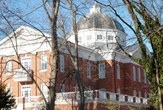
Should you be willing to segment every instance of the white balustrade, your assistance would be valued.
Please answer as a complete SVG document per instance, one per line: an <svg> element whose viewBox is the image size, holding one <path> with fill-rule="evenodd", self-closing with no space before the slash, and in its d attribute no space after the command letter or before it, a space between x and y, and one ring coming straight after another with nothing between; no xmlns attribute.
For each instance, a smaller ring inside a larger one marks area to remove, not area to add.
<svg viewBox="0 0 163 110"><path fill-rule="evenodd" d="M125 99L125 95L119 94L119 101L123 101L124 103Z"/></svg>
<svg viewBox="0 0 163 110"><path fill-rule="evenodd" d="M106 91L104 90L99 90L99 99L106 99Z"/></svg>
<svg viewBox="0 0 163 110"><path fill-rule="evenodd" d="M56 100L68 100L72 99L72 96L71 95L75 92L65 92L61 93L56 93Z"/></svg>
<svg viewBox="0 0 163 110"><path fill-rule="evenodd" d="M59 100L72 100L72 94L73 94L75 95L76 93L76 99L79 100L80 100L80 96L79 92L65 92L63 93L57 93L56 96L56 101ZM97 90L95 91L99 93L98 96L99 94L99 99L105 99L109 98L111 100L118 101L116 97L117 94L115 93L107 92L104 90ZM125 102L126 101L132 103L134 103L133 96L123 95L125 94L119 94L119 101ZM93 100L93 93L95 92L91 91L84 91L85 96L86 100ZM135 103L141 103L141 98L139 97L135 97ZM147 101L149 100L146 98L142 98L142 103L144 104L148 104ZM109 94L109 96L108 98L106 94ZM125 96L127 99L128 100L125 100Z"/></svg>
<svg viewBox="0 0 163 110"><path fill-rule="evenodd" d="M86 100L93 99L93 91L84 91L84 92L86 99Z"/></svg>
<svg viewBox="0 0 163 110"><path fill-rule="evenodd" d="M143 98L143 104L147 104L147 98Z"/></svg>
<svg viewBox="0 0 163 110"><path fill-rule="evenodd" d="M133 96L127 96L128 100L128 102L133 102Z"/></svg>
<svg viewBox="0 0 163 110"><path fill-rule="evenodd" d="M116 93L110 93L109 91L110 96L110 100L116 100Z"/></svg>
<svg viewBox="0 0 163 110"><path fill-rule="evenodd" d="M24 103L22 102L27 103L34 103L39 102L39 98L41 98L41 96L31 96L27 97L14 97L16 101L16 103ZM24 100L24 101L23 102L23 100Z"/></svg>
<svg viewBox="0 0 163 110"><path fill-rule="evenodd" d="M136 99L136 103L140 103L141 102L140 97L135 97Z"/></svg>

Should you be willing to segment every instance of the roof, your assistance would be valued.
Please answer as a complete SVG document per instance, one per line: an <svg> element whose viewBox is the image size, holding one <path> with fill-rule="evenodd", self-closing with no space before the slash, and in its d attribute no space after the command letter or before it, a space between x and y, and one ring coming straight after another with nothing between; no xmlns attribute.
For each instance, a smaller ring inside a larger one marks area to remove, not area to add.
<svg viewBox="0 0 163 110"><path fill-rule="evenodd" d="M94 28L109 29L117 29L123 32L125 32L124 29L120 23L116 20L106 14L101 12L101 10L100 6L99 6L96 4L95 3L91 9L90 8L90 13L80 18L77 24L78 30L87 29Z"/></svg>

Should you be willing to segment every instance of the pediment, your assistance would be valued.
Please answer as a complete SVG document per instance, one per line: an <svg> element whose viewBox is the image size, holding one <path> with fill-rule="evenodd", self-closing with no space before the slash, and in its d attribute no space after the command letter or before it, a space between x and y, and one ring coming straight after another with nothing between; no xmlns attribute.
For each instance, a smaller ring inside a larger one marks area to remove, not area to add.
<svg viewBox="0 0 163 110"><path fill-rule="evenodd" d="M0 42L0 48L7 48L15 46L19 46L26 45L34 44L48 40L49 38L47 34L39 32L38 30L33 29L29 27L24 26L20 26L17 30L14 30L16 31L7 36L3 39Z"/></svg>

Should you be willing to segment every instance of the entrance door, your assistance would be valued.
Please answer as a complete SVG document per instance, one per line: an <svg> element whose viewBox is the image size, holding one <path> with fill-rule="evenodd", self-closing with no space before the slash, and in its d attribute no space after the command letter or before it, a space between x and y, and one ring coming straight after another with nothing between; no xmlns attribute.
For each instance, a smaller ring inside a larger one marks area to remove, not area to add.
<svg viewBox="0 0 163 110"><path fill-rule="evenodd" d="M30 102L31 90L31 86L27 85L23 86L21 88L22 97L26 98L25 99L25 103L29 103Z"/></svg>

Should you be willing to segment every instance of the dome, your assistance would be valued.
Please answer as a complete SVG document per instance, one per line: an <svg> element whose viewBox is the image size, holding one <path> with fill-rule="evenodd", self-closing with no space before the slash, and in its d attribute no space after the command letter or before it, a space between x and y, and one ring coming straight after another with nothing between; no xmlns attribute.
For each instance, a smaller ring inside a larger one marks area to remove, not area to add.
<svg viewBox="0 0 163 110"><path fill-rule="evenodd" d="M106 14L101 12L101 10L100 6L99 6L95 3L91 9L90 7L90 13L80 18L77 24L78 28L78 30L87 29L94 28L109 29L117 29L123 32L125 32L121 24L116 20Z"/></svg>

